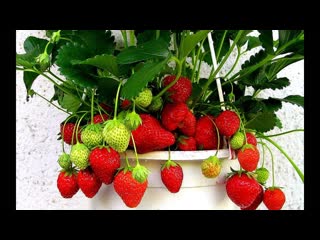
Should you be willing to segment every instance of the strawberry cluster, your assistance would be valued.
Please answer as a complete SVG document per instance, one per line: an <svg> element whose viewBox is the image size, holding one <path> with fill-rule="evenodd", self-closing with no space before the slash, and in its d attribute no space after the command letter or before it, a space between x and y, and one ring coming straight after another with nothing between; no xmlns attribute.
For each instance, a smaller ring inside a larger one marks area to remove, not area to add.
<svg viewBox="0 0 320 240"><path fill-rule="evenodd" d="M127 160L125 166L121 168L120 154L128 149L132 149L140 154L167 149L184 151L207 150L218 150L227 144L235 151L241 168L237 174L233 173L227 181L226 189L230 199L242 209L256 209L263 200L269 209L281 209L283 203L273 204L271 198L279 199L280 188L270 188L265 191L262 186L267 180L269 173L265 168L257 168L260 157L256 138L253 133L247 132L241 124L241 120L236 110L226 110L221 112L216 116L199 113L195 114L188 104L188 100L192 93L192 83L188 78L169 75L162 80L162 87L167 89L165 98L153 96L152 89L148 88L143 89L135 99L115 99L119 104L122 111L118 114L115 108L113 119L110 114L112 109L108 108L109 114L96 114L87 124L80 126L81 120L76 123L66 122L61 125L61 135L64 142L72 146L69 154L63 153L60 157L58 162L63 169L58 177L57 186L62 196L70 199L80 188L87 198L93 198L103 184L109 185L113 183L114 189L128 207L137 207L141 201L147 188L149 170L140 164L137 156L135 167L131 167ZM172 193L179 193L183 180L183 169L178 163L171 160L169 154L168 159L161 167L161 178L164 185ZM221 161L216 155L205 158L201 164L201 171L205 178L216 178L221 173Z"/></svg>

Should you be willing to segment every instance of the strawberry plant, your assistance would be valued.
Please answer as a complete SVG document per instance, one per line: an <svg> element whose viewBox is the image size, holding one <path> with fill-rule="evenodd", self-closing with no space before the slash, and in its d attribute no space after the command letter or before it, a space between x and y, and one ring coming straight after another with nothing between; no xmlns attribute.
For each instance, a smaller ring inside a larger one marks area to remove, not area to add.
<svg viewBox="0 0 320 240"><path fill-rule="evenodd" d="M23 72L23 79L27 92L27 100L31 97L38 96L65 113L67 118L62 122L56 124L60 126L59 140L62 144L61 154L57 156L58 164L64 169L58 176L58 188L63 198L71 198L80 188L87 197L91 198L98 192L102 183L109 184L114 183L114 189L128 207L135 207L139 205L147 189L149 170L139 163L139 154L160 150L181 151L217 150L216 154L203 161L199 169L205 177L214 178L220 174L221 167L220 160L217 156L219 149L229 148L231 158L239 159L240 168L231 172L225 188L231 200L242 209L256 209L262 201L270 209L281 209L286 199L280 187L275 185L275 164L270 146L280 151L293 167L303 182L304 176L291 157L272 137L304 130L296 129L281 133L282 123L276 112L282 108L283 102L304 106L303 96L296 95L262 98L260 93L267 89L280 90L290 85L290 80L285 77L278 77L278 73L291 64L304 59L304 32L300 30L278 30L278 39L274 39L272 30L121 30L122 41L116 43L113 30L46 30L46 38L26 37L24 44L25 53L16 55L16 69ZM161 167L161 177L170 192L175 193L179 191L183 180L183 168L168 157L168 161ZM54 85L54 94L49 100L33 88L33 83L40 75ZM127 160L125 168L120 168L120 153L125 154L127 150L133 150L136 154L136 165L131 167ZM252 49L260 49L241 65L239 63L242 55L250 53ZM272 169L268 169L264 166L265 158L272 163ZM272 178L272 186L265 185L270 171ZM268 135L268 132L275 128L281 129L278 134ZM208 75L202 74L204 66L209 66L210 71ZM233 63L224 74L221 70L226 68L226 61ZM66 152L63 144L70 144L71 150ZM265 150L269 152L269 160ZM262 159L262 167L258 165Z"/></svg>

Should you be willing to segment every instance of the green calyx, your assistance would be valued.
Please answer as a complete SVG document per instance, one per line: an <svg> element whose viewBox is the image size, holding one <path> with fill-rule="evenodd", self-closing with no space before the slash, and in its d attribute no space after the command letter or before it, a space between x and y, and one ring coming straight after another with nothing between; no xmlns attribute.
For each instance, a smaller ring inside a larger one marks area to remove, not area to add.
<svg viewBox="0 0 320 240"><path fill-rule="evenodd" d="M88 159L90 152L90 151L85 144L82 144L78 142L78 143L72 146L70 154L70 159L73 164L81 170L82 170L88 167L89 164Z"/></svg>
<svg viewBox="0 0 320 240"><path fill-rule="evenodd" d="M132 175L134 179L141 183L145 182L147 179L150 172L147 168L139 164L138 164L133 168L132 173Z"/></svg>
<svg viewBox="0 0 320 240"><path fill-rule="evenodd" d="M257 168L255 172L257 181L262 184L265 184L269 177L269 173L268 169L264 168Z"/></svg>
<svg viewBox="0 0 320 240"><path fill-rule="evenodd" d="M54 32L51 37L50 42L54 43L58 43L60 39L61 36L60 33L61 30Z"/></svg>
<svg viewBox="0 0 320 240"><path fill-rule="evenodd" d="M78 173L78 171L73 167L72 167L68 169L61 169L60 172L64 172L65 174L65 176L71 176Z"/></svg>
<svg viewBox="0 0 320 240"><path fill-rule="evenodd" d="M40 66L40 70L43 71L49 67L50 63L50 56L46 53L48 52L44 52L40 54L36 57L37 64L38 62Z"/></svg>
<svg viewBox="0 0 320 240"><path fill-rule="evenodd" d="M250 149L254 150L255 149L254 145L250 144L246 144L242 146L241 150L242 152L247 149Z"/></svg>
<svg viewBox="0 0 320 240"><path fill-rule="evenodd" d="M124 152L128 148L130 137L130 132L129 130L123 123L116 119L112 119L114 120L109 120L107 121L102 133L103 134L103 138L110 147L119 152Z"/></svg>
<svg viewBox="0 0 320 240"><path fill-rule="evenodd" d="M168 160L162 165L161 170L165 169L165 168L169 169L172 165L172 167L175 167L179 164L175 162L169 159L170 160Z"/></svg>
<svg viewBox="0 0 320 240"><path fill-rule="evenodd" d="M135 100L135 104L144 108L148 107L151 104L153 95L152 96L152 91L148 88L145 89L139 93L138 97Z"/></svg>
<svg viewBox="0 0 320 240"><path fill-rule="evenodd" d="M161 97L153 99L151 103L148 108L149 111L152 112L156 112L160 110L163 104L163 101Z"/></svg>
<svg viewBox="0 0 320 240"><path fill-rule="evenodd" d="M243 145L245 141L245 135L241 132L236 132L231 138L230 143L231 147L236 150L241 148Z"/></svg>
<svg viewBox="0 0 320 240"><path fill-rule="evenodd" d="M201 170L203 175L208 178L213 178L218 177L221 171L221 164L220 159L216 156L210 156L210 157L202 161L201 166Z"/></svg>
<svg viewBox="0 0 320 240"><path fill-rule="evenodd" d="M133 130L134 130L139 127L142 123L142 120L139 114L137 114L134 110L131 112L126 114L124 121L124 123L128 129L132 131Z"/></svg>
<svg viewBox="0 0 320 240"><path fill-rule="evenodd" d="M70 159L70 155L66 153L62 153L59 157L58 159L58 163L62 169L63 168L65 170L67 170L71 168L72 164L71 160Z"/></svg>
<svg viewBox="0 0 320 240"><path fill-rule="evenodd" d="M102 144L103 139L102 130L103 130L101 125L99 124L91 124L87 126L81 131L81 139L84 144L90 149L101 144Z"/></svg>

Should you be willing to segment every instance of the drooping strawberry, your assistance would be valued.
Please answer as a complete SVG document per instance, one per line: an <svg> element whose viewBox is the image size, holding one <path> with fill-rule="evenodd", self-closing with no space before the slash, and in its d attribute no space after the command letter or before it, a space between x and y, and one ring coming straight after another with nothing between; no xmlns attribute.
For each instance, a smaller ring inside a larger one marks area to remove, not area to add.
<svg viewBox="0 0 320 240"><path fill-rule="evenodd" d="M185 103L191 95L192 91L192 85L191 80L185 77L180 77L176 83L167 90L167 91L169 94L168 98L171 102L176 103ZM176 76L174 75L168 75L170 76L166 76L163 80L163 86L167 86L168 85L175 80Z"/></svg>
<svg viewBox="0 0 320 240"><path fill-rule="evenodd" d="M135 99L135 104L144 108L148 107L151 104L153 95L152 96L152 91L148 88L145 89L139 93L139 94Z"/></svg>
<svg viewBox="0 0 320 240"><path fill-rule="evenodd" d="M264 192L263 188L260 184L260 188L261 190L260 192L256 198L251 205L245 208L241 208L241 210L256 210L259 205L260 205L263 200Z"/></svg>
<svg viewBox="0 0 320 240"><path fill-rule="evenodd" d="M247 132L246 133L247 143L250 144L255 145L253 146L257 146L257 140L255 136L256 135L251 134L253 133Z"/></svg>
<svg viewBox="0 0 320 240"><path fill-rule="evenodd" d="M260 155L259 150L255 146L250 144L246 144L238 151L238 155L237 156L240 164L243 169L247 171L254 171L257 167L259 161Z"/></svg>
<svg viewBox="0 0 320 240"><path fill-rule="evenodd" d="M269 173L268 169L267 169L263 167L259 168L257 168L255 172L255 174L258 176L256 177L258 182L262 184L265 184L269 177Z"/></svg>
<svg viewBox="0 0 320 240"><path fill-rule="evenodd" d="M59 174L57 180L57 187L60 193L63 198L71 198L78 192L79 188L77 181L77 174L75 169L71 169L69 170L62 170Z"/></svg>
<svg viewBox="0 0 320 240"><path fill-rule="evenodd" d="M89 167L84 170L79 171L77 177L78 186L85 195L86 197L90 198L94 197L99 190L102 184L101 180L100 180L92 170L90 167Z"/></svg>
<svg viewBox="0 0 320 240"><path fill-rule="evenodd" d="M201 166L201 170L203 175L208 178L213 178L218 177L221 171L221 164L220 159L216 156L210 156L210 157L202 161Z"/></svg>
<svg viewBox="0 0 320 240"><path fill-rule="evenodd" d="M120 121L115 118L107 121L102 133L103 137L107 144L115 150L119 152L124 152L127 148L129 143L130 137L130 132L128 128Z"/></svg>
<svg viewBox="0 0 320 240"><path fill-rule="evenodd" d="M168 131L172 131L176 130L183 121L188 113L189 111L188 106L184 103L169 103L164 106L164 107L161 114L161 120L162 124Z"/></svg>
<svg viewBox="0 0 320 240"><path fill-rule="evenodd" d="M114 189L116 192L121 198L127 207L133 208L137 207L140 203L143 197L148 185L148 181L147 179L142 183L133 178L132 171L127 168L120 170L116 176L115 176L113 184L114 185Z"/></svg>
<svg viewBox="0 0 320 240"><path fill-rule="evenodd" d="M231 201L232 201L238 206L241 208L246 208L250 206L261 192L261 188L259 184L253 177L249 177L248 175L244 173L240 174L236 173L229 178L227 179L226 186L226 190L227 194Z"/></svg>
<svg viewBox="0 0 320 240"><path fill-rule="evenodd" d="M108 120L109 118L110 117L106 114L101 114L103 115L98 114L94 116L93 119L93 123L95 124L102 123Z"/></svg>
<svg viewBox="0 0 320 240"><path fill-rule="evenodd" d="M103 183L108 185L108 184L112 183L113 180L118 168L120 168L121 162L119 153L114 150L115 149L103 147L101 148L97 147L92 150L89 156L89 160L90 164L91 167L94 172Z"/></svg>
<svg viewBox="0 0 320 240"><path fill-rule="evenodd" d="M266 207L270 210L280 210L283 206L286 200L286 198L284 192L279 188L275 187L271 187L267 189L264 194L263 201Z"/></svg>
<svg viewBox="0 0 320 240"><path fill-rule="evenodd" d="M170 132L162 128L158 120L154 117L149 114L140 114L141 120L142 118L142 123L136 130L132 131L132 135L133 135L138 153L144 153L153 151L157 150L161 150L170 146L175 143L175 139L174 135ZM133 146L132 138L130 140L129 146Z"/></svg>
<svg viewBox="0 0 320 240"><path fill-rule="evenodd" d="M202 116L197 120L196 127L195 137L197 144L197 148L199 149L206 150L210 150L217 149L218 145L218 138L216 129L213 122L213 117L211 116Z"/></svg>
<svg viewBox="0 0 320 240"><path fill-rule="evenodd" d="M99 145L102 144L103 139L102 130L103 130L101 125L99 124L88 124L81 132L81 139L84 144L90 149Z"/></svg>
<svg viewBox="0 0 320 240"><path fill-rule="evenodd" d="M65 126L63 122L60 126L60 128L61 136L65 143L69 144L70 145L76 144L77 141L75 131L74 131L75 123L70 123L66 123ZM78 139L81 143L81 133L80 128L79 126L78 135ZM72 136L74 132L73 140L72 142Z"/></svg>
<svg viewBox="0 0 320 240"><path fill-rule="evenodd" d="M193 151L197 150L197 147L195 138L193 137L180 136L178 139L178 143L177 145L179 150L186 151Z"/></svg>
<svg viewBox="0 0 320 240"><path fill-rule="evenodd" d="M88 164L89 164L88 159L90 152L90 151L87 146L83 144L78 142L78 143L72 146L70 153L70 159L73 164L81 170L87 168Z"/></svg>
<svg viewBox="0 0 320 240"><path fill-rule="evenodd" d="M230 142L231 148L235 150L239 149L244 145L245 141L245 137L243 133L241 132L236 132L231 138Z"/></svg>
<svg viewBox="0 0 320 240"><path fill-rule="evenodd" d="M215 120L215 122L219 130L219 133L227 137L230 137L237 132L240 126L240 120L238 116L234 111L227 110L220 113Z"/></svg>
<svg viewBox="0 0 320 240"><path fill-rule="evenodd" d="M166 187L171 193L175 193L179 192L180 189L182 184L183 178L183 171L181 166L177 163L169 159L169 160L166 161L161 168L161 179L163 183Z"/></svg>
<svg viewBox="0 0 320 240"><path fill-rule="evenodd" d="M62 168L66 170L70 169L72 165L72 164L70 160L70 155L66 153L62 153L59 157L58 159L58 163L60 166Z"/></svg>
<svg viewBox="0 0 320 240"><path fill-rule="evenodd" d="M187 136L194 136L196 129L196 119L193 113L189 110L185 116L185 118L179 123L178 127L182 134L186 135Z"/></svg>

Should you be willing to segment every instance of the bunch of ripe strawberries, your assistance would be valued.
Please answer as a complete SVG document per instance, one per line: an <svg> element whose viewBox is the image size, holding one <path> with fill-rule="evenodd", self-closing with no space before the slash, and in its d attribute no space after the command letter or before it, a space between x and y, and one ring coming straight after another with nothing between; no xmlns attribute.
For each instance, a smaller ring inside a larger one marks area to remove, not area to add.
<svg viewBox="0 0 320 240"><path fill-rule="evenodd" d="M79 187L88 198L94 197L103 183L108 185L113 183L114 190L128 207L133 208L139 205L148 186L148 175L150 171L139 163L138 154L136 154L136 165L132 167L126 157L125 166L121 168L120 153L133 148L135 152L141 154L158 150L179 150L184 151L207 150L221 149L226 142L236 153L237 158L241 167L239 171L232 170L226 181L226 188L227 194L232 201L243 210L255 210L263 200L267 208L273 210L281 209L285 201L285 196L280 188L273 186L265 189L264 185L269 176L267 168L257 168L260 156L255 135L245 130L236 109L227 109L216 116L200 114L197 118L189 108L187 102L192 93L192 83L187 77L181 77L173 84L177 76L169 75L163 79L161 86L165 87L171 84L164 99L153 97L152 89L146 88L134 99L119 99L117 94L114 109L108 106L102 105L106 110L105 114L91 112L91 119L84 124L82 120L84 115L74 123L68 119L61 124L61 136L64 142L72 146L69 155L63 151L59 158L58 162L62 169L58 177L57 186L63 198L70 198L78 192ZM183 179L183 171L180 165L169 158L160 169L162 182L171 193L179 192ZM216 154L202 161L201 170L205 178L216 178L221 173L221 163ZM117 114L118 101L122 110ZM136 113L136 108L142 110L141 113ZM113 110L114 116L109 115ZM118 93L121 86L119 84Z"/></svg>

